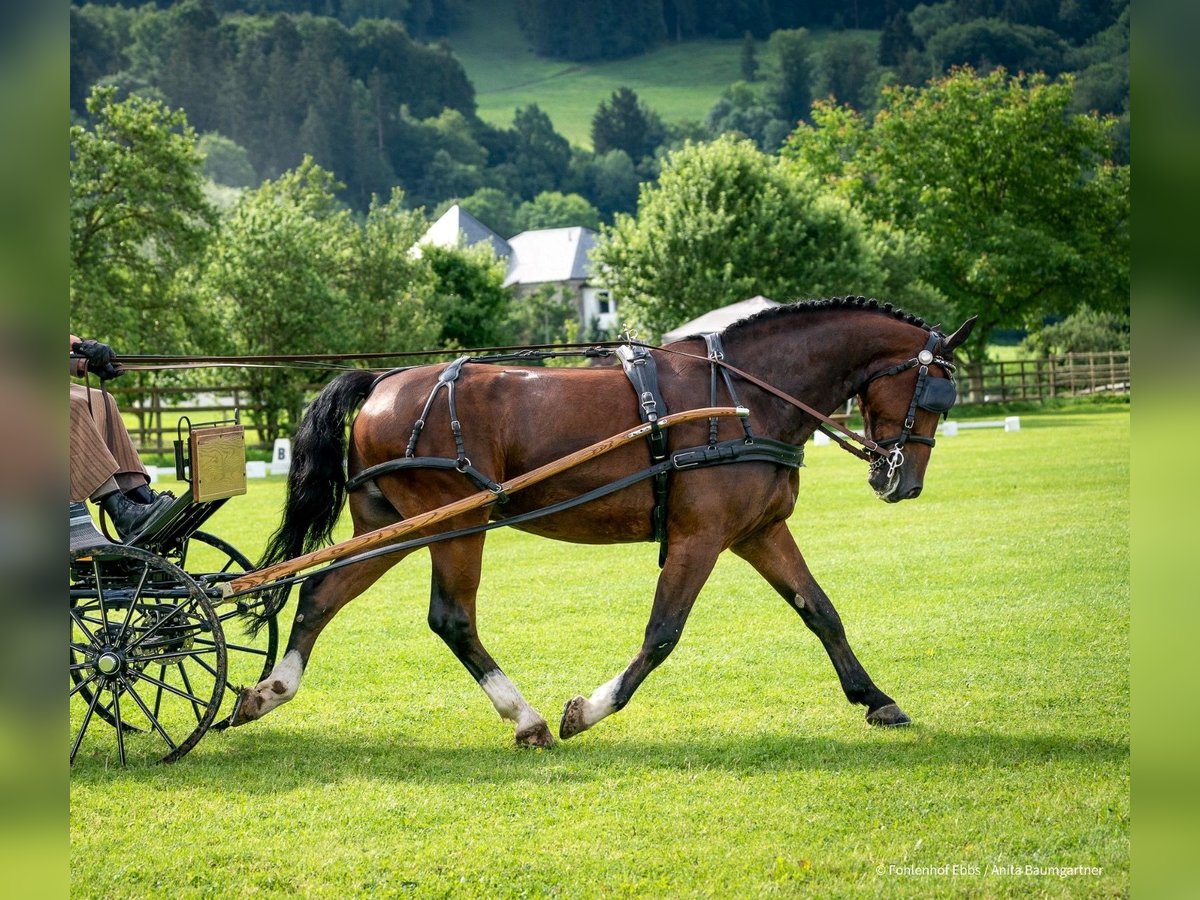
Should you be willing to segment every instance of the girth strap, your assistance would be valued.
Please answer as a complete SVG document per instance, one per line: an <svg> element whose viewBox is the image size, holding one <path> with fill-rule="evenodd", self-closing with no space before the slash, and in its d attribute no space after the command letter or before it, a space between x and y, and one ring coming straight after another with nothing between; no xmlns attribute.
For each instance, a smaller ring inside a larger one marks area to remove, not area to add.
<svg viewBox="0 0 1200 900"><path fill-rule="evenodd" d="M655 361L648 348L641 345L623 345L617 348L617 355L638 397L638 408L641 421L650 424L651 430L647 437L652 463L659 463L667 459L667 435L657 424L659 418L669 412L659 390ZM667 469L654 474L655 503L652 513L653 539L660 544L659 563L660 569L665 563L667 552L667 512L668 480Z"/></svg>

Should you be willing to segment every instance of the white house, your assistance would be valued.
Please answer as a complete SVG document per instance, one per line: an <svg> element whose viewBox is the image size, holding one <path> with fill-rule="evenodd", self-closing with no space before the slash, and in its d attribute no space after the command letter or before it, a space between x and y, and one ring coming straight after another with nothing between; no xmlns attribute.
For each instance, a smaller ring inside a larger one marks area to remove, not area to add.
<svg viewBox="0 0 1200 900"><path fill-rule="evenodd" d="M617 310L608 290L593 280L589 253L596 241L596 232L582 226L524 231L506 240L455 203L432 225L418 243L417 253L421 244L441 246L471 246L486 242L497 256L507 260L507 272L504 284L517 298L529 296L550 285L558 296L574 303L584 334L595 320L603 330L618 326Z"/></svg>

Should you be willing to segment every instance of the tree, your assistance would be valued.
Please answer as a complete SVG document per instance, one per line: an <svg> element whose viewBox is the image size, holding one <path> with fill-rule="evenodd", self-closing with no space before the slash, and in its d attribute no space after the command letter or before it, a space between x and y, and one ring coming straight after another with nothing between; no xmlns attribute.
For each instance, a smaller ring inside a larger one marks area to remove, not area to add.
<svg viewBox="0 0 1200 900"><path fill-rule="evenodd" d="M568 172L571 158L570 143L555 131L549 116L534 103L526 107L518 108L514 115L513 124L515 139L509 160L513 166L515 178L515 190L522 198L529 199L544 191L557 189Z"/></svg>
<svg viewBox="0 0 1200 900"><path fill-rule="evenodd" d="M203 195L202 159L196 147L196 137L182 111L171 111L160 103L133 95L118 103L114 88L96 88L86 102L92 126L74 125L70 127L70 284L72 325L78 333L119 336L122 347L129 352L175 353L191 347L200 328L201 311L180 302L173 289L177 272L199 259L212 235L217 216Z"/></svg>
<svg viewBox="0 0 1200 900"><path fill-rule="evenodd" d="M747 82L754 82L757 77L759 66L756 54L756 46L754 35L749 31L744 31L742 49L740 59L740 69L743 79Z"/></svg>
<svg viewBox="0 0 1200 900"><path fill-rule="evenodd" d="M611 228L605 228L593 253L625 316L652 337L704 312L760 293L784 300L827 293L873 293L885 280L859 220L847 203L819 189L816 183L757 150L749 141L724 138L707 145L690 145L668 157L657 185L643 185L636 218L620 214Z"/></svg>
<svg viewBox="0 0 1200 900"><path fill-rule="evenodd" d="M515 222L517 231L551 228L581 226L595 230L599 228L599 212L583 197L576 193L566 194L556 191L541 193L531 201L524 202L516 211Z"/></svg>
<svg viewBox="0 0 1200 900"><path fill-rule="evenodd" d="M874 106L877 96L880 71L876 58L876 49L871 39L859 33L843 32L828 36L816 58L814 77L817 94L824 98L833 97L860 110L869 110Z"/></svg>
<svg viewBox="0 0 1200 900"><path fill-rule="evenodd" d="M230 216L209 250L198 287L208 305L222 309L234 352L247 355L321 353L350 351L358 317L370 320L371 312L352 313L345 274L352 270L354 222L334 197L339 186L333 176L306 157L300 166L246 194ZM313 376L308 370L286 369L246 369L251 396L260 410L251 417L269 442L297 425L304 403L306 386Z"/></svg>
<svg viewBox="0 0 1200 900"><path fill-rule="evenodd" d="M489 247L480 245L470 248L452 248L426 244L422 249L422 258L428 261L435 278L434 295L443 325L439 340L443 346L463 348L505 345L512 342L509 320L510 295L502 285L507 270L504 262L496 258Z"/></svg>
<svg viewBox="0 0 1200 900"><path fill-rule="evenodd" d="M257 185L258 177L245 149L231 140L215 132L208 132L199 138L197 149L203 159L203 172L206 177L216 183L232 187L252 187Z"/></svg>
<svg viewBox="0 0 1200 900"><path fill-rule="evenodd" d="M465 210L502 237L510 237L522 229L517 225L516 208L512 197L506 192L494 187L482 187L467 196L458 199L452 198L443 201L435 210L431 218L435 221L456 202Z"/></svg>
<svg viewBox="0 0 1200 900"><path fill-rule="evenodd" d="M791 30L779 30L771 35L768 46L776 61L776 73L772 81L772 88L779 118L793 123L802 119L808 114L812 100L812 77L809 59L811 47L807 30L802 28Z"/></svg>
<svg viewBox="0 0 1200 900"><path fill-rule="evenodd" d="M600 102L591 122L591 135L594 152L599 155L615 149L625 151L635 162L653 153L665 136L661 119L639 99L634 91L627 87L619 87L611 96L609 100Z"/></svg>
<svg viewBox="0 0 1200 900"><path fill-rule="evenodd" d="M1130 253L1130 168L1111 163L1113 119L1069 113L1073 85L1070 78L1052 82L1042 75L1010 76L1000 69L982 77L965 68L922 88L888 88L872 124L858 114L821 103L813 108L814 126L797 129L783 153L793 166L823 176L874 221L884 222L921 237L921 276L947 298L958 321L976 313L981 318L966 348L972 359L981 357L991 329L1035 326L1047 315L1067 315L1084 303L1120 313L1128 308Z"/></svg>
<svg viewBox="0 0 1200 900"><path fill-rule="evenodd" d="M1085 353L1128 350L1130 345L1130 325L1128 315L1093 310L1085 305L1061 321L1046 326L1031 334L1023 343L1023 348L1029 352L1045 356L1069 353Z"/></svg>
<svg viewBox="0 0 1200 900"><path fill-rule="evenodd" d="M436 301L436 278L427 258L409 252L425 232L428 225L421 211L406 208L404 193L396 187L385 202L374 196L362 227L351 229L349 261L341 279L347 296L350 336L346 342L357 352L396 352L427 349L437 345L443 325Z"/></svg>

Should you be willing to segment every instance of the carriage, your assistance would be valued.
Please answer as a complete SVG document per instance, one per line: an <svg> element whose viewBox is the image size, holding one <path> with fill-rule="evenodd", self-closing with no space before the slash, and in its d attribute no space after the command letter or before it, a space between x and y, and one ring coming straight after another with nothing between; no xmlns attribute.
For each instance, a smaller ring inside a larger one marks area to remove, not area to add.
<svg viewBox="0 0 1200 900"><path fill-rule="evenodd" d="M804 443L818 428L869 464L868 484L888 503L919 496L938 421L955 402L953 351L970 334L974 318L948 336L911 315L860 297L776 307L731 326L720 335L697 335L661 348L627 341L581 352L619 359L621 366L531 371L528 351L376 372L355 369L333 380L314 400L297 431L283 519L256 569L240 552L199 529L220 505L246 488L239 425L180 426L176 473L191 486L164 515L123 545L105 543L73 550L71 565L72 761L99 725L123 762L134 750L171 762L188 752L209 728L246 725L294 698L318 636L337 611L413 550L430 547L432 568L428 621L505 719L513 723L518 746L546 747L554 741L548 726L488 653L474 625L484 532L506 526L576 543L657 540L661 571L642 645L626 669L591 693L565 702L557 737L569 739L618 711L677 644L692 606L719 554L729 548L748 562L822 641L849 702L865 706L870 725L908 725L909 717L873 682L851 649L839 616L807 566L786 523L796 503ZM295 582L303 583L286 648L278 647L277 616ZM861 436L829 416L850 398L857 398L865 424ZM354 527L353 538L325 547L347 497Z"/></svg>
<svg viewBox="0 0 1200 900"><path fill-rule="evenodd" d="M222 599L220 585L253 567L248 557L223 539L201 529L228 500L246 491L243 427L234 420L195 424L183 417L175 443L176 475L187 487L162 513L122 544L87 523L73 523L70 568L70 639L71 763L80 753L106 756L115 752L117 760L176 760L191 750L210 728L227 723L241 684L256 682L275 665L278 647L278 624L270 615L252 630L246 617L265 601L260 598Z"/></svg>

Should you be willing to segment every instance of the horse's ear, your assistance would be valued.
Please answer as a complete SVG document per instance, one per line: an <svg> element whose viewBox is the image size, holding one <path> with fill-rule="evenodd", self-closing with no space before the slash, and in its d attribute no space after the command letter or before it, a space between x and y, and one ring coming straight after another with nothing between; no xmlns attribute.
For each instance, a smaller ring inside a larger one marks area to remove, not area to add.
<svg viewBox="0 0 1200 900"><path fill-rule="evenodd" d="M972 316L965 321L954 333L943 339L941 343L941 349L946 352L950 352L963 343L970 334L979 316Z"/></svg>

